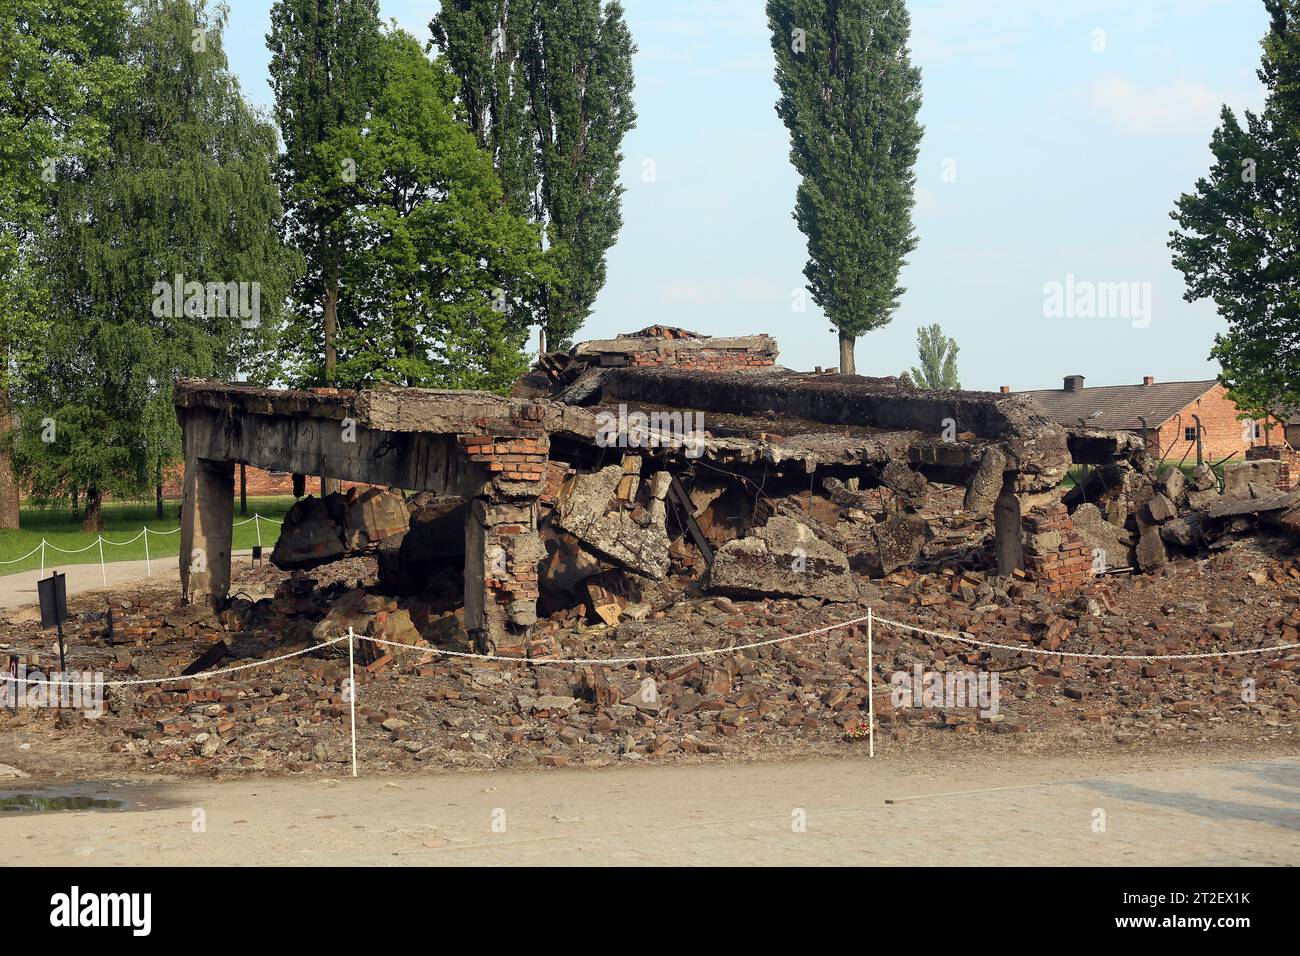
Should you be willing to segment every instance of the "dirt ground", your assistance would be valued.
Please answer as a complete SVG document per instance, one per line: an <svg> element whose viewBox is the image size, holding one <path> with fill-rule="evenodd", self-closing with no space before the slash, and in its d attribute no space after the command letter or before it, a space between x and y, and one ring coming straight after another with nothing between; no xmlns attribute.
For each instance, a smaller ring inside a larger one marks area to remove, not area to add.
<svg viewBox="0 0 1300 956"><path fill-rule="evenodd" d="M17 793L121 800L121 810L0 813L0 837L8 864L649 864L1300 865L1300 745L1295 734L1297 652L1157 664L1085 662L968 647L949 641L878 628L876 758L861 733L867 697L862 630L849 627L794 645L726 655L702 668L612 667L595 689L573 667L456 661L416 647L398 662L358 675L358 779L350 778L350 734L340 691L346 660L310 655L230 678L110 696L110 713L90 721L49 709L0 711L0 761L31 776L0 781L0 801ZM924 574L881 583L878 614L987 639L1081 651L1167 653L1261 646L1292 639L1300 590L1293 560L1246 548L1154 576L1099 583L1083 599L964 596L967 580ZM683 650L788 633L858 615L861 606L815 602L726 602L699 595L652 621L614 631L570 622L545 632L550 653L568 656ZM111 596L123 645L110 651L101 640L103 593L74 596L71 651L83 658L131 661L123 676L168 674L208 646L223 625L175 606L174 583L153 581ZM925 667L998 670L1003 681L1002 722L950 707L893 708L885 691L890 670ZM283 596L279 571L243 567L236 586L275 612L222 664L245 663L311 643L294 621L310 629L334 580L319 574L304 605ZM11 611L0 646L51 653L34 641L31 606ZM617 701L652 673L670 707L648 711ZM364 565L344 562L332 572L339 582L365 574ZM202 742L223 732L223 747L205 755ZM1259 693L1246 703L1240 689L1249 678Z"/></svg>
<svg viewBox="0 0 1300 956"><path fill-rule="evenodd" d="M1300 865L1300 756L1241 752L1176 755L992 757L977 753L923 759L896 752L876 757L774 763L630 766L596 770L474 772L351 778L102 782L57 790L126 801L123 811L0 814L0 834L6 864L101 866L158 865L630 865Z"/></svg>

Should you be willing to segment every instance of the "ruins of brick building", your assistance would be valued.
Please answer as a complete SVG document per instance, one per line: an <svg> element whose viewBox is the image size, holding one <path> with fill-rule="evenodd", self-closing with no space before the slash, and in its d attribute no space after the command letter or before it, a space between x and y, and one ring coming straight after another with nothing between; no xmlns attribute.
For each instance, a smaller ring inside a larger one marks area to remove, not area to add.
<svg viewBox="0 0 1300 956"><path fill-rule="evenodd" d="M482 647L512 644L543 615L563 614L580 605L609 623L693 587L744 597L776 595L855 601L859 582L920 562L973 562L1055 592L1078 586L1094 574L1098 547L1155 564L1190 490L1160 478L1132 434L1060 427L1025 395L923 391L904 379L791 372L776 365L776 343L766 335L714 339L660 326L544 356L507 398L479 392L400 388L362 390L280 391L188 380L177 382L175 399L186 451L180 580L186 598L222 604L229 590L234 464L381 486L320 499L304 497L289 514L272 560L283 569L306 568L359 551L377 552L380 587L389 593L411 593L450 582L463 606L463 630ZM1063 498L1062 481L1073 463L1094 465L1088 481Z"/></svg>

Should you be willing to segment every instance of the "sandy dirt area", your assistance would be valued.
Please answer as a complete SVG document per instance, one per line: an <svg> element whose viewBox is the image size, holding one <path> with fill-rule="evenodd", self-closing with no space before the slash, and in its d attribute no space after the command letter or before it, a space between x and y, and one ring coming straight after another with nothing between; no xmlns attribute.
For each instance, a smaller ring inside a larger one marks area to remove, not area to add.
<svg viewBox="0 0 1300 956"><path fill-rule="evenodd" d="M1189 756L960 758L942 760L814 760L784 763L624 766L601 770L444 773L401 777L101 782L57 790L126 801L127 810L0 814L0 844L9 865L351 865L513 865L524 864L809 865L1300 865L1300 755L1240 754L1214 761Z"/></svg>

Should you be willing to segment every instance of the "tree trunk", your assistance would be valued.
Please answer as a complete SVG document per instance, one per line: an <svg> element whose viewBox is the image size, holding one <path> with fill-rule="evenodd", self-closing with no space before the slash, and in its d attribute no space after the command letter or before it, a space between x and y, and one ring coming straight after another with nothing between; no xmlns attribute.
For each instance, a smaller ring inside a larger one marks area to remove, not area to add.
<svg viewBox="0 0 1300 956"><path fill-rule="evenodd" d="M0 444L0 529L18 529L20 525L20 498L18 485L13 473L11 455L7 449ZM0 388L0 443L12 432L12 417L7 389Z"/></svg>
<svg viewBox="0 0 1300 956"><path fill-rule="evenodd" d="M162 458L159 457L156 464L155 486L156 490L156 517L162 520L164 512L163 481L163 467Z"/></svg>
<svg viewBox="0 0 1300 956"><path fill-rule="evenodd" d="M331 277L327 283L324 307L324 376L327 387L334 385L337 360L337 353L335 345L337 322L338 278ZM339 480L321 475L321 497L339 490Z"/></svg>
<svg viewBox="0 0 1300 956"><path fill-rule="evenodd" d="M78 488L73 488L71 496L71 516L74 521L79 520L79 503L80 497Z"/></svg>
<svg viewBox="0 0 1300 956"><path fill-rule="evenodd" d="M840 331L839 336L839 351L840 355L839 370L840 374L856 374L854 350L856 337Z"/></svg>
<svg viewBox="0 0 1300 956"><path fill-rule="evenodd" d="M87 489L85 509L82 525L83 532L102 532L104 528L102 512L102 494L96 487L92 486Z"/></svg>
<svg viewBox="0 0 1300 956"><path fill-rule="evenodd" d="M337 360L336 341L338 287L337 279L331 279L326 289L324 305L324 381L327 386L333 385Z"/></svg>

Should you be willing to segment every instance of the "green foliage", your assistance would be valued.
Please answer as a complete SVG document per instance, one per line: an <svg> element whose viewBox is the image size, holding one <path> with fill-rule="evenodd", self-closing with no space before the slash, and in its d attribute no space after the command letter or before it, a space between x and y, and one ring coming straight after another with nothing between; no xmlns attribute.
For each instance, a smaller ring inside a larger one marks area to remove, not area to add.
<svg viewBox="0 0 1300 956"><path fill-rule="evenodd" d="M957 371L956 360L959 349L954 339L945 336L938 324L917 328L917 341L920 366L911 368L911 376L919 387L929 390L960 390L961 386Z"/></svg>
<svg viewBox="0 0 1300 956"><path fill-rule="evenodd" d="M48 304L42 283L35 276L31 260L33 236L48 215L60 173L106 149L106 112L129 92L134 73L119 60L128 12L125 0L6 0L0 31L0 60L7 76L0 86L0 389L9 387L10 377L31 362L30 349L41 341Z"/></svg>
<svg viewBox="0 0 1300 956"><path fill-rule="evenodd" d="M400 385L505 390L528 368L524 348L528 327L512 304L535 293L548 276L536 228L508 208L491 158L457 116L453 100L457 82L441 61L430 63L414 38L399 29L383 38L381 84L364 130L342 131L330 147L357 160L356 204L348 238L349 256L343 265L336 381L352 388L384 381Z"/></svg>
<svg viewBox="0 0 1300 956"><path fill-rule="evenodd" d="M295 308L287 337L293 348L310 356L306 365L299 361L300 385L335 381L336 341L341 275L349 255L349 237L359 197L356 182L358 165L343 144L357 135L380 88L382 47L378 0L339 0L325 4L315 0L277 0L271 11L271 32L266 39L272 55L269 70L276 98L275 117L285 144L277 175L285 205L287 241L304 256L305 270L294 291Z"/></svg>
<svg viewBox="0 0 1300 956"><path fill-rule="evenodd" d="M158 465L179 454L179 434L172 405L172 383L180 376L268 379L279 308L291 283L294 261L279 242L280 204L271 173L276 149L275 130L248 107L228 70L222 42L227 10L185 0L142 0L126 29L122 58L140 77L132 96L107 115L109 151L61 170L54 210L35 247L49 309L49 329L18 394L23 408L16 463L38 499L68 498L81 491L133 495L148 485ZM178 273L187 284L242 282L260 288L260 316L220 315L201 295L176 314L170 289ZM54 437L41 423L52 419Z"/></svg>
<svg viewBox="0 0 1300 956"><path fill-rule="evenodd" d="M511 289L522 319L543 325L550 349L566 348L589 314L606 277L606 254L622 226L619 172L622 139L634 125L632 57L636 50L620 3L597 0L525 0L507 5L498 0L446 0L430 24L435 44L460 81L460 99L471 129L492 156L511 208L544 227L547 256L553 267L553 278L533 295Z"/></svg>
<svg viewBox="0 0 1300 956"><path fill-rule="evenodd" d="M909 17L904 0L768 0L767 10L776 60L777 112L791 134L791 159L800 177L794 217L807 238L809 258L804 270L809 292L844 338L852 339L889 322L905 289L898 286L899 271L917 242L912 223L914 169L923 129L916 120L921 100L921 72L909 63Z"/></svg>
<svg viewBox="0 0 1300 956"><path fill-rule="evenodd" d="M1226 333L1217 335L1211 355L1222 365L1221 379L1240 408L1252 418L1275 412L1280 408L1300 406L1300 260L1295 253L1300 210L1300 0L1264 0L1271 22L1258 75L1268 94L1262 114L1245 111L1245 127L1226 105L1210 145L1215 160L1207 176L1197 180L1194 191L1181 196L1172 215L1180 228L1170 233L1173 263L1185 276L1187 301L1211 299L1228 325Z"/></svg>

